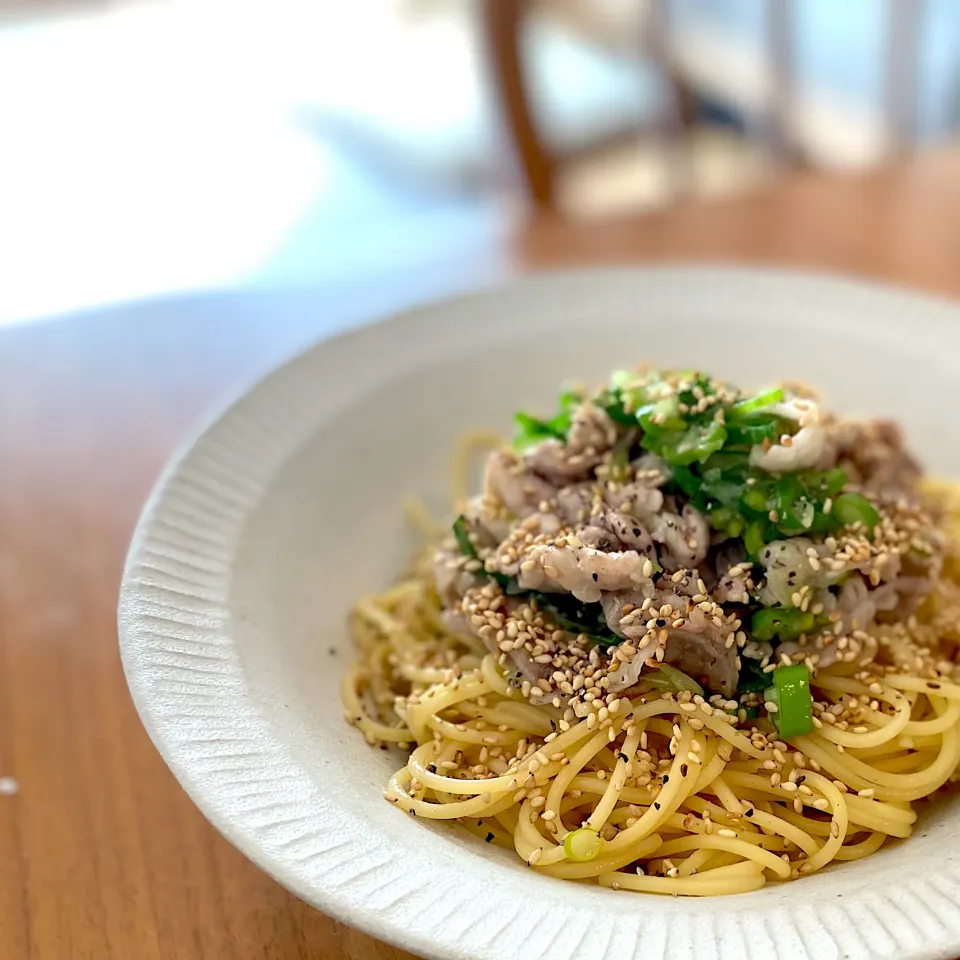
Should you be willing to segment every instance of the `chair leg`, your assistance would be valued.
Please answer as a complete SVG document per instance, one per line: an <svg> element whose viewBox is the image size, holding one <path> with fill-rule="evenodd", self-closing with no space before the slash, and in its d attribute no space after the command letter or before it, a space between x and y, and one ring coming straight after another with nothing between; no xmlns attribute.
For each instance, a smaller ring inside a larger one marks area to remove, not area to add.
<svg viewBox="0 0 960 960"><path fill-rule="evenodd" d="M527 193L534 205L543 210L552 210L556 204L555 166L538 128L532 112L527 79L522 60L522 32L528 0L481 0L481 20L488 64L501 116L511 140Z"/></svg>

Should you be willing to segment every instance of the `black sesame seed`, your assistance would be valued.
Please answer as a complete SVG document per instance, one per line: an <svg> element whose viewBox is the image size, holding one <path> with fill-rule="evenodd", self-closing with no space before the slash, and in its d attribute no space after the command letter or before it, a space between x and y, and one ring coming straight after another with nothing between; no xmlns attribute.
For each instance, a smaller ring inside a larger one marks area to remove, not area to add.
<svg viewBox="0 0 960 960"><path fill-rule="evenodd" d="M488 843L492 842L495 836L494 833L490 832L485 836L485 841Z"/></svg>
<svg viewBox="0 0 960 960"><path fill-rule="evenodd" d="M592 578L596 583L598 580L598 574L599 573L595 572L592 574Z"/></svg>
<svg viewBox="0 0 960 960"><path fill-rule="evenodd" d="M664 628L667 622L665 619L659 618L654 622L658 628Z"/></svg>
<svg viewBox="0 0 960 960"><path fill-rule="evenodd" d="M664 775L663 780L663 784L665 785L669 783L669 775Z"/></svg>
<svg viewBox="0 0 960 960"><path fill-rule="evenodd" d="M745 811L745 816L748 818L752 818L754 814L754 810L755 809L751 808Z"/></svg>
<svg viewBox="0 0 960 960"><path fill-rule="evenodd" d="M661 807L660 803L655 801L653 805L656 810L658 811L662 808Z"/></svg>
<svg viewBox="0 0 960 960"><path fill-rule="evenodd" d="M682 777L686 777L689 769L687 764L682 764L680 768L680 772Z"/></svg>
<svg viewBox="0 0 960 960"><path fill-rule="evenodd" d="M627 758L625 754L622 752L618 752L617 756L618 756L622 761L627 762Z"/></svg>
<svg viewBox="0 0 960 960"><path fill-rule="evenodd" d="M640 528L634 527L632 532L635 537L639 537L641 535L641 531Z"/></svg>

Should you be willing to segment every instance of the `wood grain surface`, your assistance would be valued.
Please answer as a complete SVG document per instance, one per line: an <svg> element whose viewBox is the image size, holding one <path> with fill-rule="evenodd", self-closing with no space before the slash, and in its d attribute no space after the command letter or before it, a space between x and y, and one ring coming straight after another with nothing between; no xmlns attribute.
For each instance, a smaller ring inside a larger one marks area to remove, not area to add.
<svg viewBox="0 0 960 960"><path fill-rule="evenodd" d="M471 264L443 264L416 277L382 275L376 284L322 292L310 322L269 313L260 295L230 296L217 320L187 302L161 302L0 331L0 776L16 777L19 794L0 797L0 957L45 960L191 958L326 958L394 960L404 954L324 917L300 902L243 859L198 814L152 747L127 696L116 645L115 604L125 551L140 505L167 457L203 413L313 337L349 320L520 269L588 262L703 258L786 263L834 268L954 294L960 293L960 157L939 153L868 175L794 178L748 197L707 206L690 205L637 220L585 226L543 221L508 239L494 237Z"/></svg>

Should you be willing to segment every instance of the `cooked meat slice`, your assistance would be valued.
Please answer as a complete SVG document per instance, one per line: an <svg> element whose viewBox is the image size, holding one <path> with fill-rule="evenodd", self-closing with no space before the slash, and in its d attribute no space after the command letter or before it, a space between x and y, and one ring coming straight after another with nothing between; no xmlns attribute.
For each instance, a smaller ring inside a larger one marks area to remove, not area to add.
<svg viewBox="0 0 960 960"><path fill-rule="evenodd" d="M645 600L656 596L656 587L651 583L644 589L605 594L601 599L605 620L610 630L621 637L633 640L642 640L646 633L646 618L629 618L629 614L641 608Z"/></svg>
<svg viewBox="0 0 960 960"><path fill-rule="evenodd" d="M484 479L484 495L496 502L501 503L512 513L521 518L537 511L540 503L551 500L556 494L556 488L542 478L535 475L513 455L506 451L496 451L488 458Z"/></svg>
<svg viewBox="0 0 960 960"><path fill-rule="evenodd" d="M710 691L729 696L735 692L738 678L736 645L732 644L728 647L726 640L733 628L728 624L722 627L718 625L697 607L688 603L678 609L685 610L685 624L678 628L667 627L668 633L663 659L702 683ZM608 625L616 632L638 642L637 653L609 677L608 690L618 692L636 684L641 679L644 662L655 655L659 643L646 636L646 625L642 620L637 623L624 625L612 600L604 598L604 607ZM678 607L681 602L680 597L675 597Z"/></svg>
<svg viewBox="0 0 960 960"><path fill-rule="evenodd" d="M586 457L580 454L572 454L567 446L557 439L545 439L525 455L525 462L534 473L558 485L567 484L585 479L600 461L599 457Z"/></svg>
<svg viewBox="0 0 960 960"><path fill-rule="evenodd" d="M546 592L569 592L583 602L598 602L602 593L633 589L652 582L650 574L643 572L649 559L635 551L604 552L587 546L538 546L526 553L520 566L519 581L521 588Z"/></svg>
<svg viewBox="0 0 960 960"><path fill-rule="evenodd" d="M751 599L747 583L748 579L748 572L744 572L734 576L724 576L717 585L713 594L715 600L720 603L731 603L748 604Z"/></svg>
<svg viewBox="0 0 960 960"><path fill-rule="evenodd" d="M600 516L592 519L590 524L575 531L577 538L585 545L601 551L612 552L627 549L633 549L656 561L657 553L652 539L642 523L637 518L614 511L604 511Z"/></svg>
<svg viewBox="0 0 960 960"><path fill-rule="evenodd" d="M452 633L469 636L475 635L467 619L462 612L449 608L443 610L441 614L441 618L446 628Z"/></svg>
<svg viewBox="0 0 960 960"><path fill-rule="evenodd" d="M592 513L595 499L598 499L596 484L589 482L566 485L558 490L555 497L561 517L569 524L575 526L593 521Z"/></svg>
<svg viewBox="0 0 960 960"><path fill-rule="evenodd" d="M613 632L637 645L637 653L610 677L610 692L617 692L635 684L641 676L643 662L655 654L659 645L659 630L667 630L667 637L663 659L701 682L710 690L728 696L735 691L738 677L736 664L737 650L734 644L727 645L727 639L733 631L734 616L722 617L720 626L693 602L690 593L696 591L696 578L689 578L688 588L674 583L659 589L654 587L604 596L601 601L608 626ZM648 612L640 612L647 596L653 600ZM680 627L672 627L672 617L682 618L684 622ZM662 618L656 614L667 606L672 613ZM657 627L655 632L647 634L649 621Z"/></svg>
<svg viewBox="0 0 960 960"><path fill-rule="evenodd" d="M766 606L778 604L786 606L794 606L793 597L802 586L817 589L829 587L839 579L841 573L820 563L819 558L827 556L829 552L825 545L816 543L805 537L795 537L769 543L760 554L760 562L766 573L766 580L759 592L761 602ZM814 553L814 557L810 557L810 551Z"/></svg>
<svg viewBox="0 0 960 960"><path fill-rule="evenodd" d="M920 465L905 448L901 430L896 424L888 421L863 422L859 421L843 421L837 424L834 432L840 466L845 469L853 482L870 492L900 495L911 488L921 475Z"/></svg>
<svg viewBox="0 0 960 960"><path fill-rule="evenodd" d="M626 548L635 550L657 561L657 552L650 534L636 517L614 511L607 511L602 519L604 524Z"/></svg>
<svg viewBox="0 0 960 960"><path fill-rule="evenodd" d="M480 585L485 581L480 575L465 570L464 565L469 559L452 548L440 548L435 553L433 559L433 571L437 593L446 608L451 608L470 589Z"/></svg>
<svg viewBox="0 0 960 960"><path fill-rule="evenodd" d="M604 411L592 403L584 403L575 410L566 442L553 439L546 440L526 454L525 461L535 473L558 485L567 484L585 479L602 460L605 454L611 449L617 438L616 427Z"/></svg>
<svg viewBox="0 0 960 960"><path fill-rule="evenodd" d="M770 412L799 423L799 430L793 436L767 447L758 445L751 448L750 463L754 466L775 473L790 472L805 469L823 469L833 464L836 456L832 430L816 402L805 397L795 397L768 408Z"/></svg>
<svg viewBox="0 0 960 960"><path fill-rule="evenodd" d="M625 484L616 491L607 492L606 497L607 503L614 508L647 520L661 510L664 504L664 496L658 488L640 481L636 481Z"/></svg>
<svg viewBox="0 0 960 960"><path fill-rule="evenodd" d="M535 704L549 703L557 694L550 678L554 668L548 663L541 664L535 661L523 647L505 652L509 673L514 670L516 675L509 678L518 683L526 681L541 690L541 694L531 694L530 701ZM459 617L459 623L465 624L468 632L478 637L489 650L497 656L502 653L496 640L496 635L489 626L475 623L475 618L466 614L476 610L476 606L483 596L479 588L471 588L454 610L455 616ZM521 600L497 593L492 600L485 598L489 609L496 609L509 621L521 605Z"/></svg>
<svg viewBox="0 0 960 960"><path fill-rule="evenodd" d="M664 661L673 665L701 683L708 689L728 697L736 691L738 678L736 645L727 646L721 629L697 609L688 621L688 625L671 631L665 650Z"/></svg>
<svg viewBox="0 0 960 960"><path fill-rule="evenodd" d="M540 688L547 687L551 689L545 690L539 695L532 693L529 698L531 703L538 705L549 703L557 694L552 689L550 682L550 678L553 668L550 664L542 664L535 662L523 648L510 651L507 655L508 664L514 669L518 675L516 683L530 682L531 686ZM488 643L491 649L496 645Z"/></svg>
<svg viewBox="0 0 960 960"><path fill-rule="evenodd" d="M752 568L741 540L728 540L714 550L704 566L704 581L713 598L720 603L728 602L745 604L750 602L749 585Z"/></svg>
<svg viewBox="0 0 960 960"><path fill-rule="evenodd" d="M613 552L621 549L621 543L611 530L599 525L589 525L578 530L576 534L584 545L603 552Z"/></svg>
<svg viewBox="0 0 960 960"><path fill-rule="evenodd" d="M483 495L474 496L467 504L463 513L471 523L471 527L477 534L484 545L493 546L503 540L509 533L511 525L510 516L500 503Z"/></svg>
<svg viewBox="0 0 960 960"><path fill-rule="evenodd" d="M642 454L631 462L636 476L636 482L645 484L650 487L662 486L671 477L671 469L663 458L655 454L647 452Z"/></svg>
<svg viewBox="0 0 960 960"><path fill-rule="evenodd" d="M561 521L556 514L538 512L528 517L512 532L510 536L501 542L494 553L496 569L507 576L517 576L521 563L527 558L528 550L527 545L537 538L554 538L561 530Z"/></svg>
<svg viewBox="0 0 960 960"><path fill-rule="evenodd" d="M590 455L594 452L601 455L610 450L616 442L618 434L617 427L605 411L592 402L585 402L578 407L573 416L567 440L567 445L572 453Z"/></svg>
<svg viewBox="0 0 960 960"><path fill-rule="evenodd" d="M659 551L660 562L665 570L687 569L697 567L706 557L710 539L707 521L701 513L691 504L686 504L679 515L665 512L655 515L648 520L650 535L655 542L663 544L664 548Z"/></svg>
<svg viewBox="0 0 960 960"><path fill-rule="evenodd" d="M752 448L750 455L751 465L773 473L782 473L808 469L821 468L832 459L832 449L829 444L827 433L823 426L815 424L799 428L798 432L782 444L776 443L765 449L759 445Z"/></svg>

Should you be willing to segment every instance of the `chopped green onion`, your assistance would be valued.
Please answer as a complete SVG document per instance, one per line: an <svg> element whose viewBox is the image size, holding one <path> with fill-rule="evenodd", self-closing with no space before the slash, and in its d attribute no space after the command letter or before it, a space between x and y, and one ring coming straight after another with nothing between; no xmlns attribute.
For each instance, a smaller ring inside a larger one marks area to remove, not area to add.
<svg viewBox="0 0 960 960"><path fill-rule="evenodd" d="M767 688L764 695L765 701L777 706L771 717L780 735L784 740L810 733L813 729L812 714L812 699L809 682L810 678L808 668L802 665L781 666L773 671L773 685Z"/></svg>
<svg viewBox="0 0 960 960"><path fill-rule="evenodd" d="M513 446L520 451L547 439L555 439L564 441L570 428L574 409L582 402L581 394L571 391L565 391L560 395L559 402L560 412L549 420L543 420L521 411L516 413L514 418L517 428Z"/></svg>
<svg viewBox="0 0 960 960"><path fill-rule="evenodd" d="M465 516L459 515L453 524L453 531L459 548L461 553L474 559L478 559L478 554L476 548L470 538L468 528L468 522Z"/></svg>
<svg viewBox="0 0 960 960"><path fill-rule="evenodd" d="M603 409L612 420L622 425L635 427L637 423L635 414L626 409L623 397L619 391L613 390L606 390L594 399L594 403Z"/></svg>
<svg viewBox="0 0 960 960"><path fill-rule="evenodd" d="M777 525L780 531L790 536L797 535L808 531L812 525L816 511L815 507L809 500L802 484L795 475L787 474L778 480L774 488L774 507L778 516Z"/></svg>
<svg viewBox="0 0 960 960"><path fill-rule="evenodd" d="M753 396L734 403L729 409L727 417L734 418L753 412L780 402L785 398L782 388L776 387L761 392Z"/></svg>
<svg viewBox="0 0 960 960"><path fill-rule="evenodd" d="M833 468L828 470L818 472L810 471L797 474L800 480L807 490L820 499L834 497L841 492L848 481L848 476L842 468Z"/></svg>
<svg viewBox="0 0 960 960"><path fill-rule="evenodd" d="M744 506L754 512L766 515L770 509L767 491L762 485L756 484L745 488L741 497L741 501Z"/></svg>
<svg viewBox="0 0 960 960"><path fill-rule="evenodd" d="M676 396L672 396L640 407L635 414L636 420L645 431L655 434L659 432L681 430L685 429L687 424L679 414L679 401Z"/></svg>
<svg viewBox="0 0 960 960"><path fill-rule="evenodd" d="M564 839L563 847L566 858L574 862L586 862L594 860L598 857L603 845L603 841L596 830L588 827L582 827L568 833Z"/></svg>
<svg viewBox="0 0 960 960"><path fill-rule="evenodd" d="M552 428L550 422L537 419L521 411L516 413L514 417L516 428L514 439L514 447L518 450L523 450L546 439L564 439L565 433Z"/></svg>
<svg viewBox="0 0 960 960"><path fill-rule="evenodd" d="M706 425L694 424L687 428L674 448L664 450L665 458L669 464L687 465L696 461L702 463L722 448L727 436L725 427L716 419Z"/></svg>
<svg viewBox="0 0 960 960"><path fill-rule="evenodd" d="M761 661L742 656L738 684L738 693L761 692L769 685L769 676L763 672Z"/></svg>
<svg viewBox="0 0 960 960"><path fill-rule="evenodd" d="M815 629L818 624L817 616L811 612L792 607L773 606L760 609L752 615L750 628L753 639L761 641L771 641L775 639L782 641L792 640Z"/></svg>
<svg viewBox="0 0 960 960"><path fill-rule="evenodd" d="M753 521L747 525L743 538L744 544L748 554L752 557L758 558L766 544L765 534L765 524L761 521Z"/></svg>
<svg viewBox="0 0 960 960"><path fill-rule="evenodd" d="M681 465L677 465L672 468L672 479L681 490L685 494L692 499L696 498L701 489L701 480L687 467Z"/></svg>
<svg viewBox="0 0 960 960"><path fill-rule="evenodd" d="M776 442L782 434L791 432L788 428L790 423L773 414L762 413L744 414L738 419L728 423L728 435L730 444L736 446L751 446L760 445L765 441Z"/></svg>
<svg viewBox="0 0 960 960"><path fill-rule="evenodd" d="M844 526L848 526L858 523L863 524L871 535L881 516L870 501L859 493L844 493L835 498L831 513L837 522Z"/></svg>
<svg viewBox="0 0 960 960"><path fill-rule="evenodd" d="M737 538L741 537L745 529L746 523L741 517L735 517L727 527L726 530L727 535L732 538Z"/></svg>
<svg viewBox="0 0 960 960"><path fill-rule="evenodd" d="M726 530L733 520L735 516L734 511L729 507L723 506L714 509L710 511L708 516L711 524L714 528L721 531Z"/></svg>
<svg viewBox="0 0 960 960"><path fill-rule="evenodd" d="M663 692L679 692L687 690L695 694L703 695L704 691L700 684L685 673L665 663L661 663L656 671L651 670L642 674L642 679L646 680L654 689Z"/></svg>
<svg viewBox="0 0 960 960"><path fill-rule="evenodd" d="M618 390L628 389L635 385L638 378L637 374L629 370L622 369L613 371L610 375L609 380L610 385L613 389Z"/></svg>

